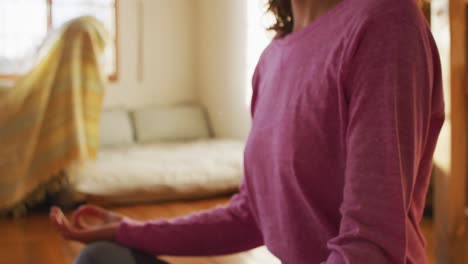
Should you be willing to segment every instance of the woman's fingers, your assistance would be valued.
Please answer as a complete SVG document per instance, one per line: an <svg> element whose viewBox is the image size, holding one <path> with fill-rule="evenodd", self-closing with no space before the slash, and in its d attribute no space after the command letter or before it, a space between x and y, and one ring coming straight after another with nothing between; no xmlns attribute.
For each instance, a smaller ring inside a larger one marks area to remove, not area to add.
<svg viewBox="0 0 468 264"><path fill-rule="evenodd" d="M82 218L83 213L78 209L72 214L72 223L75 227L80 228L86 228L86 224Z"/></svg>
<svg viewBox="0 0 468 264"><path fill-rule="evenodd" d="M50 216L52 223L57 230L63 235L66 233L66 224L68 221L61 212L61 210L54 210L53 212L52 210Z"/></svg>
<svg viewBox="0 0 468 264"><path fill-rule="evenodd" d="M50 215L51 222L54 226L65 239L77 241L85 243L93 241L93 232L90 230L85 230L79 229L69 222L67 218L59 208L53 207L55 208L51 208Z"/></svg>
<svg viewBox="0 0 468 264"><path fill-rule="evenodd" d="M55 227L59 230L62 235L67 236L72 233L73 233L73 227L68 220L61 210L58 208L53 208L51 211L50 216L51 220Z"/></svg>
<svg viewBox="0 0 468 264"><path fill-rule="evenodd" d="M53 222L56 227L65 239L69 240L73 240L82 242L86 242L85 238L80 230L74 227L63 214L61 211L57 211L59 212L54 213L53 220Z"/></svg>
<svg viewBox="0 0 468 264"><path fill-rule="evenodd" d="M57 207L52 207L49 213L49 217L52 219L52 218L56 217L58 210L61 210Z"/></svg>
<svg viewBox="0 0 468 264"><path fill-rule="evenodd" d="M91 215L97 217L101 217L105 216L106 212L106 210L96 206L92 205L82 205L84 206L80 206L77 210L76 209L73 215L79 216L82 215Z"/></svg>
<svg viewBox="0 0 468 264"><path fill-rule="evenodd" d="M75 211L72 216L72 224L78 228L89 228L90 226L86 224L86 223L83 218L83 216L91 216L99 219L103 221L105 221L106 217L105 210L96 206L89 205L85 205L80 207L76 210Z"/></svg>
<svg viewBox="0 0 468 264"><path fill-rule="evenodd" d="M112 212L97 206L91 205L85 205L80 207L73 213L72 218L72 222L75 227L80 228L89 228L93 226L88 224L84 221L83 217L90 216L98 219L102 222L99 224L102 224L120 221L122 218L121 216Z"/></svg>
<svg viewBox="0 0 468 264"><path fill-rule="evenodd" d="M50 219L55 228L58 228L58 222L56 214L51 213L50 215Z"/></svg>
<svg viewBox="0 0 468 264"><path fill-rule="evenodd" d="M100 226L96 228L82 229L78 229L65 219L66 220L59 224L60 228L60 232L61 232L63 237L68 240L79 241L77 242L87 243L98 240L109 240L113 237L102 234L106 227L104 226Z"/></svg>
<svg viewBox="0 0 468 264"><path fill-rule="evenodd" d="M50 219L55 228L59 231L64 238L68 240L72 240L84 243L87 243L98 240L112 240L117 229L119 224L117 222L113 223L96 225L89 228L79 228L69 221L63 213L59 208L53 207L55 208L51 208L50 215Z"/></svg>
<svg viewBox="0 0 468 264"><path fill-rule="evenodd" d="M60 214L59 213L61 210L58 208L56 207L52 207L49 216L52 222L52 223L57 224L59 223Z"/></svg>

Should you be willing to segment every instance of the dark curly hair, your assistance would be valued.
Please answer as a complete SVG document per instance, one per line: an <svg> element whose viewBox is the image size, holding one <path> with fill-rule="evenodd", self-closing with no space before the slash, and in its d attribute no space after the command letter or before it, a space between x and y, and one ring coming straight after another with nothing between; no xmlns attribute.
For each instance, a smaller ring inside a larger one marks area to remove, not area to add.
<svg viewBox="0 0 468 264"><path fill-rule="evenodd" d="M293 31L294 19L292 9L291 0L268 0L267 7L267 12L273 14L275 18L275 23L267 29L274 31L276 34L275 38L281 38L285 36ZM425 13L428 18L430 15L430 0L417 0L418 4L422 7Z"/></svg>
<svg viewBox="0 0 468 264"><path fill-rule="evenodd" d="M285 36L293 31L293 26L294 20L292 11L291 0L268 0L267 7L267 11L273 14L275 18L275 23L268 29L276 32L276 38L280 38Z"/></svg>

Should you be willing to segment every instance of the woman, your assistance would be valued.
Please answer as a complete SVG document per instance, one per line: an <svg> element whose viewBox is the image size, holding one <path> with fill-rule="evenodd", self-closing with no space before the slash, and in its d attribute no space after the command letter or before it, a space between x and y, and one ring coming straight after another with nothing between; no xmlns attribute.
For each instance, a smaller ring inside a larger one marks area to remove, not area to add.
<svg viewBox="0 0 468 264"><path fill-rule="evenodd" d="M431 162L438 135L444 120L444 108L438 54L428 26L415 0L269 0L269 10L276 15L276 37L262 55L253 78L252 127L245 151L245 175L240 191L227 206L172 221L158 221L142 223L115 216L109 212L87 207L76 212L76 218L96 211L110 221L89 229L69 224L57 208L52 210L51 217L57 227L67 238L88 243L95 241L112 241L120 245L153 255L213 255L239 252L264 245L285 264L398 263L427 263L424 239L419 228L431 171ZM90 244L88 255L98 256L103 251ZM96 263L83 261L77 263Z"/></svg>

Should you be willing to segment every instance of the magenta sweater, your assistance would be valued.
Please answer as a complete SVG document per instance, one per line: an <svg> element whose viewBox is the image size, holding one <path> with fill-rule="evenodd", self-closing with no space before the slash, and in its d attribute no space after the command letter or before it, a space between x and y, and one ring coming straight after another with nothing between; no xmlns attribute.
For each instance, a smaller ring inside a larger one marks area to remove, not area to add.
<svg viewBox="0 0 468 264"><path fill-rule="evenodd" d="M229 205L178 219L146 222L124 221L118 230L116 240L121 244L158 255L216 255L243 251L265 244L284 264L351 264L374 263L383 264L426 263L425 242L419 227L430 177L432 158L438 135L444 119L444 107L441 83L441 71L437 50L427 25L414 0L344 0L304 29L272 42L262 55L253 78L252 126L245 152L245 176L239 194L233 197Z"/></svg>

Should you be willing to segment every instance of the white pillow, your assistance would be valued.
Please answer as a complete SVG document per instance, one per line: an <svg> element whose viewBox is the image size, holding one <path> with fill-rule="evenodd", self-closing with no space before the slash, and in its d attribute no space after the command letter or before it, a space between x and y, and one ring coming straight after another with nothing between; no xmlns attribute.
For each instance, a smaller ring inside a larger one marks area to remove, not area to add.
<svg viewBox="0 0 468 264"><path fill-rule="evenodd" d="M160 107L151 107L138 110L133 113L137 141L140 143L151 142L174 141L180 141L207 138L209 137L209 131L205 115L201 107L195 106L184 106Z"/></svg>
<svg viewBox="0 0 468 264"><path fill-rule="evenodd" d="M110 147L114 147L127 146L133 143L133 126L128 112L122 109L117 109L113 110L107 110L103 111L101 115L100 130L100 144L102 148Z"/></svg>

